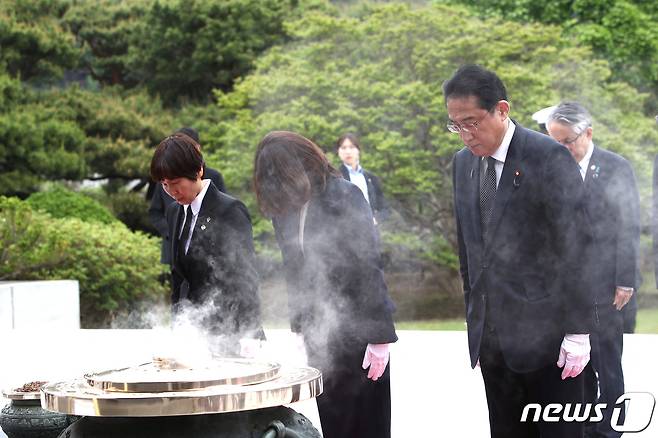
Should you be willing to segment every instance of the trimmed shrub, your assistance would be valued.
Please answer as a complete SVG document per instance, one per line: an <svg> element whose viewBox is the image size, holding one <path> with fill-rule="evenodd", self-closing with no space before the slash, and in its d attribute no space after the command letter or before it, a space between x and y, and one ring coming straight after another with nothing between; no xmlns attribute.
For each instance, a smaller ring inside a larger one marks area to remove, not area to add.
<svg viewBox="0 0 658 438"><path fill-rule="evenodd" d="M139 232L134 233L117 221L111 224L106 224L95 221L85 222L77 218L54 218L46 213L32 209L28 203L14 198L0 197L0 246L3 250L0 254L0 280L29 280L76 279L80 282L81 323L84 328L109 327L113 322L149 301L163 301L168 291L158 280L163 268L159 262L160 252L158 240Z"/></svg>
<svg viewBox="0 0 658 438"><path fill-rule="evenodd" d="M133 192L122 191L107 195L107 203L116 217L133 231L141 231L158 236L157 232L151 223L148 215L149 201L146 200L142 192Z"/></svg>
<svg viewBox="0 0 658 438"><path fill-rule="evenodd" d="M106 224L119 223L110 210L90 197L83 194L68 190L60 186L54 186L53 188L43 191L34 193L27 198L26 202L34 209L45 212L55 218L77 218L86 222L100 222Z"/></svg>

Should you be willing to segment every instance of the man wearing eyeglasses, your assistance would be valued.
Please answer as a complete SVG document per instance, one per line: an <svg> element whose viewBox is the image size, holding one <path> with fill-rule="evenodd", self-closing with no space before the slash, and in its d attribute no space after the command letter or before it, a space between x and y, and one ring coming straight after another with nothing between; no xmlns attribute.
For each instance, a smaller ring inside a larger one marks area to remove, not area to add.
<svg viewBox="0 0 658 438"><path fill-rule="evenodd" d="M640 218L639 196L632 167L628 161L619 155L595 146L592 140L593 134L592 119L588 111L577 102L562 102L548 116L547 129L550 136L568 148L578 165L584 182L586 202L593 239L587 261L590 266L587 273L588 280L593 286L596 307L597 326L591 337L593 373L586 373L586 393L598 403L607 403L603 421L586 426L587 437L619 438L622 434L613 430L610 422L616 401L624 392L624 380L622 368L624 317L622 310L628 305L640 283L639 264ZM617 423L623 424L623 416Z"/></svg>
<svg viewBox="0 0 658 438"><path fill-rule="evenodd" d="M465 147L455 154L453 166L453 188L461 273L464 287L471 367L480 364L488 402L491 437L496 438L562 438L583 437L583 423L561 421L520 421L525 405L536 402L544 407L552 403L583 403L583 371L589 360L589 334L594 322L592 296L580 277L580 263L588 234L584 218L582 181L576 164L566 149L549 137L524 128L509 118L510 107L505 87L496 74L475 65L467 65L460 68L443 86L449 119L448 130L459 135Z"/></svg>

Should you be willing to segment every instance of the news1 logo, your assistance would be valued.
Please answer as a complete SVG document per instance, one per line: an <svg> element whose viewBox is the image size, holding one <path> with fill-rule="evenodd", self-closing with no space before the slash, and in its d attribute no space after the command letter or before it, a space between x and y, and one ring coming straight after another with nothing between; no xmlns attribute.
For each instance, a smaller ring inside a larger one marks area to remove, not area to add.
<svg viewBox="0 0 658 438"><path fill-rule="evenodd" d="M647 428L651 422L656 402L654 396L647 392L628 392L618 398L613 409L611 420L611 427L618 432L628 432L633 433L640 432ZM537 422L541 420L545 422L600 422L604 420L603 410L607 408L607 404L603 403L594 404L590 403L577 403L573 405L569 403L564 404L554 403L543 406L535 403L530 403L524 407L520 422ZM625 419L622 415L622 408L625 404Z"/></svg>

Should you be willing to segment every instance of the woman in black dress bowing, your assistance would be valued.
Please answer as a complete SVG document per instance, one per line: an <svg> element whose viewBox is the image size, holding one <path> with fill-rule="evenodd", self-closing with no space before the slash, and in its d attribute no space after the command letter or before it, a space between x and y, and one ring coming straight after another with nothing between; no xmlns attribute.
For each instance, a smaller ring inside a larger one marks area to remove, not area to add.
<svg viewBox="0 0 658 438"><path fill-rule="evenodd" d="M168 206L166 214L172 248L172 307L175 319L184 315L206 331L212 337L211 348L215 353L232 355L240 352L240 343L244 350L254 350L254 342L249 341L264 338L261 326L258 280L256 269L250 217L244 203L219 191L212 181L204 178L204 161L198 144L186 134L178 133L164 139L157 148L151 162L151 175L154 180L161 182L163 187L176 201Z"/></svg>
<svg viewBox="0 0 658 438"><path fill-rule="evenodd" d="M292 330L303 335L310 365L323 371L324 392L317 400L323 434L327 438L383 438L390 437L390 388L388 344L397 340L392 319L393 305L389 297L380 266L380 255L371 210L359 188L342 178L339 172L331 166L321 149L303 136L291 132L277 131L266 135L259 144L255 159L254 184L258 202L263 213L271 218L282 254L288 288Z"/></svg>

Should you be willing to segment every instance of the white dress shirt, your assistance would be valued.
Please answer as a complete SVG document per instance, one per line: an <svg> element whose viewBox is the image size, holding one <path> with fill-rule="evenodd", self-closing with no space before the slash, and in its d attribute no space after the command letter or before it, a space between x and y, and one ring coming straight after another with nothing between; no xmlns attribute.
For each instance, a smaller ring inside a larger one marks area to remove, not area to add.
<svg viewBox="0 0 658 438"><path fill-rule="evenodd" d="M349 171L350 181L358 187L362 192L367 202L369 203L368 189L364 173L362 167L359 165L357 165L357 169L355 170L350 166L343 164Z"/></svg>
<svg viewBox="0 0 658 438"><path fill-rule="evenodd" d="M508 119L509 121L507 129L500 145L491 156L496 160L495 164L496 178L496 187L498 187L509 148L515 129L514 123ZM481 167L482 169L481 178L486 172L487 164L486 157L482 157L483 162Z"/></svg>
<svg viewBox="0 0 658 438"><path fill-rule="evenodd" d="M202 184L203 184L203 188L193 201L189 204L192 214L190 230L189 234L185 240L185 254L187 254L194 229L203 200L209 186L211 179L203 179ZM183 224L185 223L187 212L187 208L184 208L184 213ZM182 230L178 233L182 233ZM179 238L183 237L179 235Z"/></svg>
<svg viewBox="0 0 658 438"><path fill-rule="evenodd" d="M585 155L582 160L577 164L579 164L579 168L583 182L585 179L586 175L589 164L590 161L593 153L593 148L594 146L592 142L589 143L588 149Z"/></svg>

